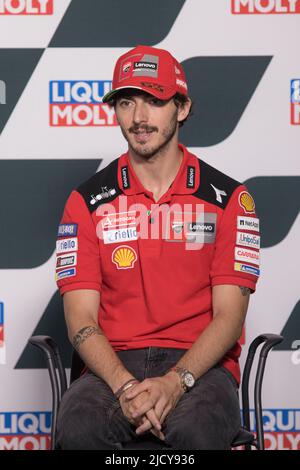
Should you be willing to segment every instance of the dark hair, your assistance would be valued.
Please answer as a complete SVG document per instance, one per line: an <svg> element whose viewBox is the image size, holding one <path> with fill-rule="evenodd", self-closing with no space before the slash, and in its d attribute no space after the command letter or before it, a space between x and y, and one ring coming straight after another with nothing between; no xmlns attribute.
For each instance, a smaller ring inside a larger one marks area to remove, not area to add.
<svg viewBox="0 0 300 470"><path fill-rule="evenodd" d="M189 98L187 96L177 92L171 99L173 99L175 106L178 108L185 105L188 101ZM125 89L121 90L117 93L111 97L111 99L107 102L110 107L116 107L117 98L118 99L122 97L126 97L128 94L128 90L126 87ZM179 127L182 127L185 122L186 122L190 115L193 115L192 109L193 107L193 100L188 114L186 118L180 122L179 123Z"/></svg>
<svg viewBox="0 0 300 470"><path fill-rule="evenodd" d="M177 108L181 106L183 106L187 103L189 98L187 96L177 92L173 97L174 103ZM182 127L189 117L189 116L193 115L192 109L193 107L193 100L191 103L191 106L188 114L186 118L180 122L179 123L179 127Z"/></svg>

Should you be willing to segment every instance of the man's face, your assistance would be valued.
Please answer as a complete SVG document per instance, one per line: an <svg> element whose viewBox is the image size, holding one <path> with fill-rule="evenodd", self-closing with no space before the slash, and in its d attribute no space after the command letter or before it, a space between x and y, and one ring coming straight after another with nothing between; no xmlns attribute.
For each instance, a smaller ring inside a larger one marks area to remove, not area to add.
<svg viewBox="0 0 300 470"><path fill-rule="evenodd" d="M117 97L115 108L116 114L121 130L131 149L138 155L145 158L149 158L167 146L177 132L178 128L178 109L174 103L173 99L166 101L162 101L147 93L137 90L129 90Z"/></svg>

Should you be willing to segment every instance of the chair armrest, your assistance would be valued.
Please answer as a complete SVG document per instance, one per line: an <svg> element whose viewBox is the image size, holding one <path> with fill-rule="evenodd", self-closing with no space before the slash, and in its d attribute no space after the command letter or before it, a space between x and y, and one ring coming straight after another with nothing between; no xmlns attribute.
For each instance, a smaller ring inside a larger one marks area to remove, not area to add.
<svg viewBox="0 0 300 470"><path fill-rule="evenodd" d="M29 339L29 343L39 348L44 353L47 363L48 370L50 378L52 394L52 415L51 438L51 448L54 449L55 443L55 436L57 419L59 404L62 396L67 388L66 374L62 362L59 349L52 337L41 335L39 336L33 336Z"/></svg>
<svg viewBox="0 0 300 470"><path fill-rule="evenodd" d="M256 374L255 383L254 399L258 449L263 450L264 448L264 436L263 432L262 409L261 397L263 377L267 358L269 351L276 345L282 342L284 336L273 334L262 334L255 338L250 345L243 373L242 388L243 423L245 429L250 431L250 421L249 398L249 384L250 374L253 362L257 349L260 344L263 344L261 350Z"/></svg>

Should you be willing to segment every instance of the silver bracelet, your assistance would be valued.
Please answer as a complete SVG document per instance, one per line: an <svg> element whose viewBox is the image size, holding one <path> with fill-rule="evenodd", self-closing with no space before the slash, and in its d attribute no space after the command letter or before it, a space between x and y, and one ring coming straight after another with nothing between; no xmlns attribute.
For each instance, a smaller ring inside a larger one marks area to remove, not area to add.
<svg viewBox="0 0 300 470"><path fill-rule="evenodd" d="M130 388L137 383L138 383L138 380L136 379L130 379L130 380L126 382L119 388L115 394L114 394L117 399L119 399L123 392Z"/></svg>

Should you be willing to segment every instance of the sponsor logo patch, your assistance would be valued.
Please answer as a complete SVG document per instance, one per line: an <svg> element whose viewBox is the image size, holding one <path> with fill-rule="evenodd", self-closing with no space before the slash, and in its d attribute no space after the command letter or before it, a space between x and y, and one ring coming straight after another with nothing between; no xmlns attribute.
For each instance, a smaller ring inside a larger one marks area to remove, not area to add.
<svg viewBox="0 0 300 470"><path fill-rule="evenodd" d="M77 235L78 225L79 224L73 224L69 223L71 224L60 224L58 228L58 232L57 236L60 237L64 237L73 236L73 237Z"/></svg>
<svg viewBox="0 0 300 470"><path fill-rule="evenodd" d="M237 219L237 228L240 230L249 230L257 232L259 232L259 219L257 218L248 217L238 216Z"/></svg>
<svg viewBox="0 0 300 470"><path fill-rule="evenodd" d="M71 266L75 266L77 263L77 253L73 252L75 253L71 253L57 257L56 264L56 269L63 268L67 266L69 267Z"/></svg>
<svg viewBox="0 0 300 470"><path fill-rule="evenodd" d="M217 213L205 213L187 212L183 213L179 212L171 212L170 215L171 231L167 228L166 241L179 242L209 243L215 243L216 231Z"/></svg>
<svg viewBox="0 0 300 470"><path fill-rule="evenodd" d="M109 230L103 231L103 236L104 244L110 244L125 241L137 240L137 232L136 227L131 227L127 228L113 230Z"/></svg>
<svg viewBox="0 0 300 470"><path fill-rule="evenodd" d="M187 181L186 186L189 188L194 188L195 186L195 167L193 166L188 166L187 169Z"/></svg>
<svg viewBox="0 0 300 470"><path fill-rule="evenodd" d="M141 85L148 88L154 89L162 93L164 92L164 87L161 85L155 83L147 82L143 82L145 81L141 82Z"/></svg>
<svg viewBox="0 0 300 470"><path fill-rule="evenodd" d="M56 243L56 252L59 253L67 252L72 251L77 251L78 249L78 238L76 237L72 238L70 238L58 240Z"/></svg>
<svg viewBox="0 0 300 470"><path fill-rule="evenodd" d="M121 168L121 172L122 178L123 189L127 189L130 188L129 176L128 172L128 168L129 167L125 166Z"/></svg>
<svg viewBox="0 0 300 470"><path fill-rule="evenodd" d="M152 77L157 78L158 76L158 64L159 60L157 56L149 54L144 54L140 59L139 61L135 60L134 59L133 67L133 71L132 76L139 76Z"/></svg>
<svg viewBox="0 0 300 470"><path fill-rule="evenodd" d="M100 193L96 195L91 195L90 198L91 196L90 204L93 205L97 202L104 199L107 199L115 195L116 194L116 190L114 188L112 189L107 189L107 187L102 187Z"/></svg>
<svg viewBox="0 0 300 470"><path fill-rule="evenodd" d="M227 196L227 193L223 190L216 188L214 185L210 184L211 186L214 190L216 194L216 200L221 203L223 202L222 197L223 196Z"/></svg>
<svg viewBox="0 0 300 470"><path fill-rule="evenodd" d="M252 250L235 247L235 259L240 261L244 261L252 263L258 265L260 264L260 256L259 252Z"/></svg>
<svg viewBox="0 0 300 470"><path fill-rule="evenodd" d="M260 236L255 235L243 232L237 232L236 243L237 245L241 245L259 249L260 247Z"/></svg>
<svg viewBox="0 0 300 470"><path fill-rule="evenodd" d="M69 268L71 269L66 269L56 273L56 281L66 278L72 277L76 275L76 268Z"/></svg>
<svg viewBox="0 0 300 470"><path fill-rule="evenodd" d="M186 91L187 89L187 83L185 81L178 78L176 78L176 84L181 87L185 89Z"/></svg>
<svg viewBox="0 0 300 470"><path fill-rule="evenodd" d="M103 229L109 229L121 227L126 227L132 225L136 225L136 211L127 211L129 212L124 212L108 214L104 218L101 223Z"/></svg>
<svg viewBox="0 0 300 470"><path fill-rule="evenodd" d="M133 268L135 263L137 259L137 255L134 249L129 246L125 245L121 245L114 250L112 254L112 262L116 265L117 269L129 269Z"/></svg>
<svg viewBox="0 0 300 470"><path fill-rule="evenodd" d="M157 63L149 62L145 62L139 61L141 62L134 62L134 71L143 69L150 70L157 70Z"/></svg>
<svg viewBox="0 0 300 470"><path fill-rule="evenodd" d="M244 191L242 191L239 195L239 203L242 208L243 208L245 213L254 213L255 211L255 205L254 201L252 197L248 192Z"/></svg>
<svg viewBox="0 0 300 470"><path fill-rule="evenodd" d="M259 269L249 265L236 262L234 264L234 270L247 273L250 274L254 274L252 275L258 276L260 275L260 271Z"/></svg>

